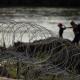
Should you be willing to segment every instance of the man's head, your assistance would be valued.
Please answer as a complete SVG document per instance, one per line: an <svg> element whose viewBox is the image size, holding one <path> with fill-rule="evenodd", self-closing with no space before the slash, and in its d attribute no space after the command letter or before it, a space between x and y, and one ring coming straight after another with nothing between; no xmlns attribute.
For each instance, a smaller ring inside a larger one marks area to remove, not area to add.
<svg viewBox="0 0 80 80"><path fill-rule="evenodd" d="M75 22L73 21L72 21L69 23L73 26L75 26Z"/></svg>
<svg viewBox="0 0 80 80"><path fill-rule="evenodd" d="M63 26L61 22L60 24L59 22L58 27L62 27Z"/></svg>

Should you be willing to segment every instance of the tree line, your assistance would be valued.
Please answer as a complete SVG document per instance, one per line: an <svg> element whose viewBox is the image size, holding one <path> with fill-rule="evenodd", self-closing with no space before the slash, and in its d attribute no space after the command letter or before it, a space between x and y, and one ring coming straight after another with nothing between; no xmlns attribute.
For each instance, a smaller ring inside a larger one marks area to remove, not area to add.
<svg viewBox="0 0 80 80"><path fill-rule="evenodd" d="M4 6L2 7L7 6L52 6L50 7L54 6L59 7L57 6L68 7L79 7L80 5L80 1L78 0L0 0L0 6Z"/></svg>

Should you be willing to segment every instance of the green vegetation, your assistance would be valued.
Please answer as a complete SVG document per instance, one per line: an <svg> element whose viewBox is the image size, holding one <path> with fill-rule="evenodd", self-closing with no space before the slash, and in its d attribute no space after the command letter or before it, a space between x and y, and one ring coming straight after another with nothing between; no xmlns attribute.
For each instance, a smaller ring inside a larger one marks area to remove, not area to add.
<svg viewBox="0 0 80 80"><path fill-rule="evenodd" d="M40 53L41 52L37 53L38 54L34 57L39 60L43 60L48 57L46 56L49 56L49 53L46 52Z"/></svg>
<svg viewBox="0 0 80 80"><path fill-rule="evenodd" d="M63 43L62 45L60 40L58 40L58 42L57 40L55 44L55 41L50 42L52 43L43 44L39 45L41 44L32 45L28 46L30 47L30 50L29 50L31 54L30 55L29 60L24 60L24 61L18 58L15 62L15 59L13 62L12 58L8 61L9 60L2 61L5 63L1 66L5 69L2 69L2 71L5 70L4 72L6 75L3 76L12 78L16 79L29 80L77 80L78 76L79 68L76 67L79 67L78 63L75 65L74 60L76 60L75 62L78 62L80 60L80 55L79 57L80 49L80 48L78 48L74 45L72 45L70 41L65 40L65 42L63 39ZM23 56L25 55L21 55L21 57L25 58L27 58ZM19 57L20 55L17 50L16 52L18 53ZM3 54L2 52L2 56L6 54L5 53ZM20 46L20 50L23 46L24 49L23 45L21 48ZM10 55L11 56L11 52ZM9 55L8 53L7 55ZM6 73L5 72L6 70Z"/></svg>
<svg viewBox="0 0 80 80"><path fill-rule="evenodd" d="M40 73L35 74L37 75L32 74L29 75L32 76L34 75L34 79L37 80L64 80L65 77L64 74L47 74L40 76L42 75L38 75ZM6 65L5 67L7 71L8 75L7 77L15 79L17 78L17 69L15 64L11 65L13 64L9 65ZM72 80L76 80L76 74L72 73L70 73L68 77L65 79ZM20 74L20 76L25 76L25 74L23 75L24 74ZM29 77L28 71L27 73L26 77L26 79L28 74ZM24 66L25 66L25 65L24 64ZM34 69L34 66L33 67ZM23 72L24 72L24 71L23 70ZM34 71L34 73L35 73L35 72Z"/></svg>
<svg viewBox="0 0 80 80"><path fill-rule="evenodd" d="M8 73L11 78L17 78L16 68L14 66L12 67L7 67L7 69Z"/></svg>

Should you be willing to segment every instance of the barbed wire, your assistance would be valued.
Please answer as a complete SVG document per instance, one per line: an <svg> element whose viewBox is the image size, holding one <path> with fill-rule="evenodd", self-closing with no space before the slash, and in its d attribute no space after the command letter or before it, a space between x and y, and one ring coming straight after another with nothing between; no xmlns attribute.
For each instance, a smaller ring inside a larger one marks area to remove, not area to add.
<svg viewBox="0 0 80 80"><path fill-rule="evenodd" d="M7 43L9 45L10 41L12 42L11 45L13 45L9 47L0 51L0 63L3 64L9 63L10 64L17 64L18 62L17 68L20 68L17 74L18 78L19 79L22 72L24 73L24 77L23 80L37 80L41 78L45 78L46 75L55 75L57 76L61 74L63 75L63 80L68 80L66 79L70 80L70 74L72 74L73 73L77 75L73 77L76 77L75 80L78 80L79 76L79 68L78 68L80 63L79 58L80 52L80 48L71 44L71 42L67 40L56 38L54 36L53 32L45 28L44 27L34 23L26 22L0 22L1 26L0 27L0 31L1 37L0 41L3 45ZM23 38L24 35L24 38L28 37L28 43L27 40L26 38L26 42L22 42ZM17 37L18 42L15 40ZM35 78L35 76L37 73L38 75ZM5 40L7 37L7 42ZM15 45L15 43L17 44L19 45ZM23 65L24 63L24 67ZM67 75L67 79L66 77ZM10 38L11 37L13 38ZM69 79L68 78L69 76Z"/></svg>

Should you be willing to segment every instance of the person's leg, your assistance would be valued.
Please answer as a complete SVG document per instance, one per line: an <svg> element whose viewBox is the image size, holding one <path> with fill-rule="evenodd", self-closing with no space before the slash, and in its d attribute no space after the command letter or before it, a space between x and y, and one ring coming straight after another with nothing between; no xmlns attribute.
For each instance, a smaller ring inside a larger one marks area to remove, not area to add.
<svg viewBox="0 0 80 80"><path fill-rule="evenodd" d="M63 38L63 31L59 31L59 37L62 38Z"/></svg>
<svg viewBox="0 0 80 80"><path fill-rule="evenodd" d="M79 46L80 36L80 32L77 36L77 43Z"/></svg>
<svg viewBox="0 0 80 80"><path fill-rule="evenodd" d="M75 35L73 40L72 43L73 44L77 43L76 42L76 35Z"/></svg>
<svg viewBox="0 0 80 80"><path fill-rule="evenodd" d="M76 34L74 39L73 42L74 43L76 43L76 45L79 45L79 34Z"/></svg>
<svg viewBox="0 0 80 80"><path fill-rule="evenodd" d="M79 38L76 42L77 45L79 45Z"/></svg>

